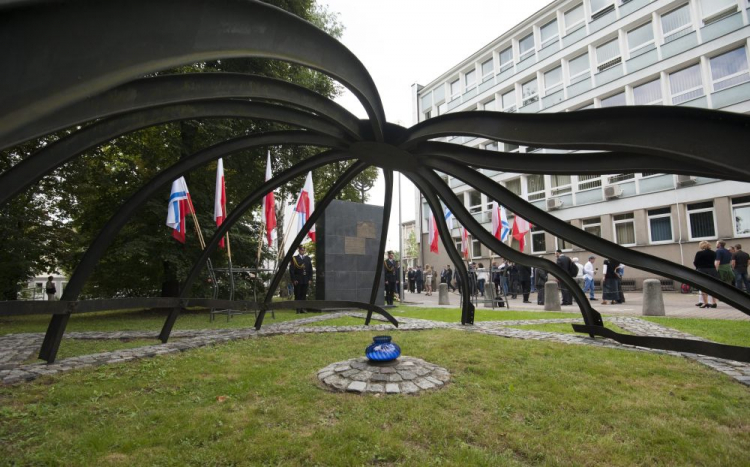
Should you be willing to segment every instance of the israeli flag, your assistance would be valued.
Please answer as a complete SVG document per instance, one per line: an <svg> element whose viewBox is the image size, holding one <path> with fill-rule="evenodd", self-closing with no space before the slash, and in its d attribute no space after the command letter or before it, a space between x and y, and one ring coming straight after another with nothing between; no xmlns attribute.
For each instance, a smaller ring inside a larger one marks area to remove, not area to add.
<svg viewBox="0 0 750 467"><path fill-rule="evenodd" d="M444 215L445 221L450 232L451 231L452 231L454 227L453 226L454 217L451 211L446 207L444 209Z"/></svg>

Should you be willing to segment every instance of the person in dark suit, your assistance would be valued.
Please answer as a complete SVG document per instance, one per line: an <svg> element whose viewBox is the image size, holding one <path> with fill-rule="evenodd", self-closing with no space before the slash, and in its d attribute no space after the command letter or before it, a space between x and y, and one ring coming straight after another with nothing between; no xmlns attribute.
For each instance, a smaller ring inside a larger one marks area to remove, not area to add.
<svg viewBox="0 0 750 467"><path fill-rule="evenodd" d="M537 305L544 305L545 295L545 285L548 278L548 274L546 270L539 268L535 268L534 274L535 278L535 283L537 291Z"/></svg>
<svg viewBox="0 0 750 467"><path fill-rule="evenodd" d="M415 270L410 267L408 270L407 276L408 282L408 289L411 293L415 293L416 283L416 274Z"/></svg>
<svg viewBox="0 0 750 467"><path fill-rule="evenodd" d="M388 251L388 258L384 260L383 264L384 272L385 290L386 296L385 300L387 305L393 305L394 293L396 290L396 286L399 281L398 276L398 265L394 258L394 254L393 251Z"/></svg>
<svg viewBox="0 0 750 467"><path fill-rule="evenodd" d="M568 273L571 277L575 277L577 275L578 269L569 257L565 256L559 248L555 254L557 258L556 262L558 266ZM558 281L562 296L562 301L561 305L572 305L572 296L570 291L566 285L562 281L558 280Z"/></svg>
<svg viewBox="0 0 750 467"><path fill-rule="evenodd" d="M417 294L421 294L421 292L424 286L424 278L422 268L421 266L417 266L417 269L415 273L415 278Z"/></svg>
<svg viewBox="0 0 750 467"><path fill-rule="evenodd" d="M447 265L447 270L446 268L445 276L446 282L449 288L453 291L455 291L455 289L452 284L453 276L453 270L452 270L450 265Z"/></svg>
<svg viewBox="0 0 750 467"><path fill-rule="evenodd" d="M518 264L517 266L519 277L519 281L523 298L523 303L530 303L529 298L531 283L531 268L526 265Z"/></svg>
<svg viewBox="0 0 750 467"><path fill-rule="evenodd" d="M294 287L294 296L295 300L306 300L308 288L313 275L312 265L310 257L305 254L306 250L304 246L300 245L298 249L298 254L292 257L292 261L289 268L292 283ZM306 309L298 308L296 314L306 313Z"/></svg>

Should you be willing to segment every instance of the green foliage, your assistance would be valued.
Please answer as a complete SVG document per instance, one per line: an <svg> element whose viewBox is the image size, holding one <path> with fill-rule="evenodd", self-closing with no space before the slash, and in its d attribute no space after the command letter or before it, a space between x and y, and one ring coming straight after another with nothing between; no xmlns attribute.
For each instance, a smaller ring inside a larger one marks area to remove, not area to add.
<svg viewBox="0 0 750 467"><path fill-rule="evenodd" d="M419 253L419 249L416 237L415 232L412 230L406 240L406 246L405 244L406 253L407 257L412 258L418 258Z"/></svg>

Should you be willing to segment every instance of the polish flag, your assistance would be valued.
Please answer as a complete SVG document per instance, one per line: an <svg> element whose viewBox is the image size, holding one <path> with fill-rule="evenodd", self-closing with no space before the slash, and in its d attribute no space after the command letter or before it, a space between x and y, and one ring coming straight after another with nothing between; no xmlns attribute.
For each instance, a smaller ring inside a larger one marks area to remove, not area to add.
<svg viewBox="0 0 750 467"><path fill-rule="evenodd" d="M277 225L276 218L276 212L274 192L273 190L265 195L262 202L262 206L263 217L266 228L266 234L269 247L273 247L277 234L276 229ZM267 165L265 177L265 181L269 181L272 177L271 163L270 158L270 151L268 151L267 160Z"/></svg>
<svg viewBox="0 0 750 467"><path fill-rule="evenodd" d="M435 218L433 213L430 219L428 230L428 234L430 249L430 251L437 254L439 251L438 244L439 238L437 226Z"/></svg>
<svg viewBox="0 0 750 467"><path fill-rule="evenodd" d="M219 157L217 165L215 194L214 217L217 227L221 226L226 217L226 197L223 159ZM225 248L225 241L223 236L218 246L221 248Z"/></svg>
<svg viewBox="0 0 750 467"><path fill-rule="evenodd" d="M461 244L462 256L466 259L470 258L469 257L469 244L468 233L466 228L462 228L462 235Z"/></svg>
<svg viewBox="0 0 750 467"><path fill-rule="evenodd" d="M493 200L492 209L492 230L494 237L504 242L506 241L510 233L510 227L505 209L503 206L499 206L497 202Z"/></svg>
<svg viewBox="0 0 750 467"><path fill-rule="evenodd" d="M186 225L185 220L186 214L195 212L192 203L184 177L180 177L173 182L168 206L168 213L166 225L173 229L172 236L177 240L184 244L186 240Z"/></svg>
<svg viewBox="0 0 750 467"><path fill-rule="evenodd" d="M298 214L298 227L297 232L301 231L305 223L307 222L314 210L314 193L313 188L312 173L308 172L307 178L297 201L295 210ZM315 225L313 224L307 235L314 243L316 240Z"/></svg>
<svg viewBox="0 0 750 467"><path fill-rule="evenodd" d="M531 226L530 223L516 214L515 217L512 232L513 238L519 242L520 251L523 252L525 247L525 234L530 231Z"/></svg>

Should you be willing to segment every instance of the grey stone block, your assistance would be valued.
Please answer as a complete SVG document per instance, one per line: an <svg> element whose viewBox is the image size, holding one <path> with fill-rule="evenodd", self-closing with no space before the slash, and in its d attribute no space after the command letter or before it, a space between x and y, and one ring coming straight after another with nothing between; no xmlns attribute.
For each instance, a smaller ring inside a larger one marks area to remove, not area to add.
<svg viewBox="0 0 750 467"><path fill-rule="evenodd" d="M544 307L545 311L561 311L561 304L560 297L558 289L558 284L554 281L549 281L545 283L545 302Z"/></svg>
<svg viewBox="0 0 750 467"><path fill-rule="evenodd" d="M449 301L448 288L447 284L443 283L441 283L438 288L439 296L439 305L450 305Z"/></svg>
<svg viewBox="0 0 750 467"><path fill-rule="evenodd" d="M665 316L665 310L660 281L656 279L646 279L643 283L643 300L642 315L647 316Z"/></svg>

